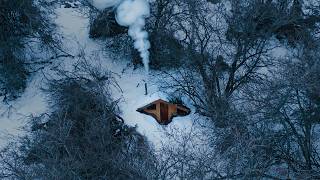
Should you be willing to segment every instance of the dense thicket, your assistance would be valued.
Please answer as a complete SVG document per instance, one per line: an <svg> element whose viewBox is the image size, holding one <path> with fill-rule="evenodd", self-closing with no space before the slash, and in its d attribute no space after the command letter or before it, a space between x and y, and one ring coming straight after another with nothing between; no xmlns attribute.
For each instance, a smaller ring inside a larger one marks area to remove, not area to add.
<svg viewBox="0 0 320 180"><path fill-rule="evenodd" d="M27 55L25 55L25 50L27 47L33 49L37 48L33 42L38 42L47 47L57 47L57 41L53 38L54 30L54 25L50 23L49 15L51 11L45 2L46 1L28 0L2 0L0 3L0 66L1 69L0 73L0 95L5 96L4 100L17 98L26 86L26 82L30 69L27 65L31 61L32 62L32 51L29 51Z"/></svg>
<svg viewBox="0 0 320 180"><path fill-rule="evenodd" d="M124 34L127 32L127 28L124 27L117 24L115 17L115 13L113 9L106 9L101 12L97 11L91 12L91 17L90 30L89 35L90 33L90 38L107 38L114 37L120 34Z"/></svg>
<svg viewBox="0 0 320 180"><path fill-rule="evenodd" d="M85 66L84 73L79 67L72 73L64 72L59 79L52 80L47 91L50 95L51 111L44 114L39 117L35 118L31 121L31 130L30 135L22 140L18 146L19 150L12 148L5 150L1 153L1 164L3 176L7 176L11 178L26 179L42 178L47 179L127 179L151 179L155 171L155 160L150 147L145 137L138 133L134 127L130 127L124 124L123 119L119 116L120 112L117 106L117 102L112 100L108 92L108 88L112 85L112 77L107 73L100 73L95 69ZM6 175L6 171L12 172Z"/></svg>

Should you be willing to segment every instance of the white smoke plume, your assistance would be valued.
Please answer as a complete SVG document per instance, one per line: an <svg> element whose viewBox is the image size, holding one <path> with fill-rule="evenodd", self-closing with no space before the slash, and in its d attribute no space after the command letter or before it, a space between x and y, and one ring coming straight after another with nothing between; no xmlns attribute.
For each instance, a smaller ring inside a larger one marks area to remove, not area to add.
<svg viewBox="0 0 320 180"><path fill-rule="evenodd" d="M150 8L149 4L147 0L93 0L93 5L97 8L101 10L106 9L104 8L112 7L116 8L116 19L118 23L123 26L129 27L128 33L134 41L134 46L140 53L147 74L149 70L149 53L148 49L150 48L150 43L148 39L148 33L144 30L145 22L145 18L150 16Z"/></svg>

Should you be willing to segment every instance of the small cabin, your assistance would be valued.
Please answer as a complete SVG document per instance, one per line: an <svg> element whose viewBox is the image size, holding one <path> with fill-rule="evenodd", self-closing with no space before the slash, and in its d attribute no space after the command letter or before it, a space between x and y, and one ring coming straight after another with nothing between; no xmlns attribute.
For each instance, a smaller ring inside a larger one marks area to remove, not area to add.
<svg viewBox="0 0 320 180"><path fill-rule="evenodd" d="M142 107L137 109L138 112L149 115L156 119L159 124L166 125L170 123L174 117L179 116L185 116L191 113L190 109L184 106L179 104L175 104L165 101L161 99L159 99Z"/></svg>

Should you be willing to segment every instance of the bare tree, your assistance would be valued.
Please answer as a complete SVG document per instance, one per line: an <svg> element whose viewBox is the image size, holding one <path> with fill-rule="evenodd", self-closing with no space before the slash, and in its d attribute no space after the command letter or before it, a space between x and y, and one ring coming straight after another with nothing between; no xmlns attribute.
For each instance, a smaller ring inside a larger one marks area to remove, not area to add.
<svg viewBox="0 0 320 180"><path fill-rule="evenodd" d="M314 179L319 177L319 151L317 145L319 118L319 76L318 78L319 63L318 59L319 53L313 50L306 48L302 50L301 54L288 60L281 60L279 69L272 81L266 83L258 89L255 89L256 93L250 92L250 101L258 108L257 112L263 114L261 119L265 125L271 131L279 137L279 139L273 139L276 143L271 146L276 164L284 164L288 169L288 176L297 178L302 177L309 179Z"/></svg>
<svg viewBox="0 0 320 180"><path fill-rule="evenodd" d="M157 179L217 179L218 177L222 177L217 170L217 165L215 159L213 148L207 144L207 139L203 133L197 125L193 125L193 126L183 130L175 129L177 128L168 129L167 134L166 134L168 138L163 142L161 148L157 151L158 163ZM170 143L166 142L169 141Z"/></svg>
<svg viewBox="0 0 320 180"><path fill-rule="evenodd" d="M230 26L245 26L242 35L234 35L233 39L229 41L223 38L224 34L223 30L215 27L221 27L227 25L220 21L216 25L210 21L213 16L208 15L209 11L205 6L207 4L193 1L186 1L186 7L189 13L180 18L184 18L185 22L181 20L178 23L179 27L185 34L185 42L188 52L186 58L186 66L179 72L177 77L172 76L174 84L167 84L166 88L171 86L189 97L197 108L197 112L205 116L212 118L219 127L225 127L228 123L227 116L228 108L232 106L229 101L233 93L244 85L252 80L260 78L261 74L259 69L268 65L266 53L270 49L266 47L267 43L267 39L262 36L257 36L251 32L250 21L240 21L236 18L237 14L224 20L229 21ZM218 10L215 14L219 20L223 18L226 14L219 14Z"/></svg>
<svg viewBox="0 0 320 180"><path fill-rule="evenodd" d="M197 113L209 119L216 126L212 130L212 141L216 146L216 150L226 167L219 169L220 174L227 175L220 178L254 178L263 177L273 179L291 176L291 170L286 170L286 174L281 176L274 172L274 168L288 168L288 164L278 159L289 153L283 149L293 142L288 139L287 132L279 130L275 119L276 115L271 113L259 114L260 110L264 112L271 107L275 108L279 105L289 108L280 100L275 104L274 99L256 109L254 104L248 103L255 100L255 96L251 95L252 99L247 102L243 97L251 89L258 96L264 97L269 95L276 98L292 101L287 99L288 91L284 91L282 85L270 88L272 83L289 81L284 79L279 81L270 77L269 70L281 77L286 77L278 71L272 70L280 68L286 75L291 68L283 68L284 64L278 62L268 54L275 46L270 45L273 36L284 35L290 48L296 48L295 44L301 45L308 49L317 47L313 33L316 29L310 30L309 28L301 29L297 28L299 23L305 23L310 16L305 16L299 13L300 5L295 0L292 6L287 3L260 1L231 1L232 12L215 11L219 23L216 25L207 19L208 13L199 1L184 1L186 14L181 17L179 26L185 35L184 43L189 52L185 66L172 73L165 72L163 85L164 90L170 89L168 93L179 94L187 97L192 101ZM296 139L301 151L302 161L309 162L302 166L312 169L309 178L317 178L317 154L308 142L312 139L312 129L317 126L304 122L310 120L302 120L305 127L300 127L300 130L295 130L295 126L285 125L290 129L290 133L297 131ZM315 104L311 107L303 105L303 112L315 111ZM305 93L300 92L295 96L302 103L305 99ZM288 160L299 159L297 154L292 154ZM229 28L224 32L222 27L224 20ZM299 107L299 103L293 103L291 109ZM300 66L289 72L300 71ZM258 89L261 85L270 91ZM257 101L263 104L266 99ZM303 36L296 36L298 31ZM313 85L317 78L313 77ZM291 150L298 146L292 145ZM300 166L296 162L293 166ZM297 174L304 174L301 170ZM282 44L287 44L280 39ZM306 79L300 81L305 83ZM292 79L297 80L298 76ZM311 163L314 167L310 168Z"/></svg>

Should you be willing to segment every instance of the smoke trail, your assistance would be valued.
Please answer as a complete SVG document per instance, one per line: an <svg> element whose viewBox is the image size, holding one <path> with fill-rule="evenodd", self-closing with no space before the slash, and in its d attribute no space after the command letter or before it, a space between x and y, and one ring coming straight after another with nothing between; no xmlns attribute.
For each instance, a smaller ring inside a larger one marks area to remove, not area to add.
<svg viewBox="0 0 320 180"><path fill-rule="evenodd" d="M134 41L134 46L140 53L142 59L147 74L149 70L149 53L148 49L150 48L150 43L148 40L148 33L144 30L145 22L145 18L150 16L150 8L149 3L145 0L93 0L93 5L99 9L104 9L110 7L116 7L116 19L119 24L123 26L129 27L128 33Z"/></svg>

